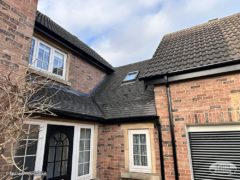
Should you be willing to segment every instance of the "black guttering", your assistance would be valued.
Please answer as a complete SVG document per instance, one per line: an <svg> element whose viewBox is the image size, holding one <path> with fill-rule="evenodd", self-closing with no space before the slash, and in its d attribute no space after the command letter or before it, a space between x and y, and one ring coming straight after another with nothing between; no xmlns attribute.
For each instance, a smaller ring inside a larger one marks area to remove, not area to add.
<svg viewBox="0 0 240 180"><path fill-rule="evenodd" d="M174 124L172 110L172 101L171 96L170 85L168 81L168 77L166 75L165 77L166 93L167 94L168 104L169 121L170 126L171 138L172 147L173 155L174 171L175 175L175 179L178 180L179 178L178 168L177 159L176 144L175 135Z"/></svg>
<svg viewBox="0 0 240 180"><path fill-rule="evenodd" d="M159 116L159 119L156 119L155 124L156 127L158 132L159 149L160 157L160 168L161 180L165 180L165 175L164 162L163 149L162 138L162 134L160 120L159 121L160 117Z"/></svg>
<svg viewBox="0 0 240 180"><path fill-rule="evenodd" d="M37 32L39 32L52 39L58 43L62 45L67 48L81 57L84 57L90 61L88 62L94 65L103 70L109 74L115 71L112 69L101 63L96 60L91 56L85 52L75 46L60 36L56 34L41 24L37 22L35 22L34 30Z"/></svg>
<svg viewBox="0 0 240 180"><path fill-rule="evenodd" d="M169 83L170 82L174 82L184 80L201 77L218 74L226 73L230 72L239 71L240 69L240 59L235 60L227 61L223 63L218 63L205 66L201 66L189 69L187 69L179 71L175 71L167 74ZM148 77L141 77L140 80L145 80L147 84L163 84L165 83L165 79L164 77L166 74L162 74L164 75L159 75Z"/></svg>
<svg viewBox="0 0 240 180"><path fill-rule="evenodd" d="M54 113L60 117L62 117L69 118L77 120L88 120L92 122L97 122L103 124L116 124L125 123L142 122L155 122L159 117L153 115L151 116L145 116L127 117L122 117L116 118L106 119L102 117L99 117L87 115L76 113L69 112L61 110L53 109L49 110Z"/></svg>

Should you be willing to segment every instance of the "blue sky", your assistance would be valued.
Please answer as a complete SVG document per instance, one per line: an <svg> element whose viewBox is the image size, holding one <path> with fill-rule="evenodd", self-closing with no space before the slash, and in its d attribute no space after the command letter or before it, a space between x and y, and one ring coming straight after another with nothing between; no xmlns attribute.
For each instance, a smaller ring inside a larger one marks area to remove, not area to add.
<svg viewBox="0 0 240 180"><path fill-rule="evenodd" d="M100 0L39 0L38 9L43 13L47 15L57 23L76 36L95 50L104 58L114 66L118 66L127 64L151 58L159 43L164 34L172 32L196 25L203 23L215 18L219 18L240 12L240 0Z"/></svg>

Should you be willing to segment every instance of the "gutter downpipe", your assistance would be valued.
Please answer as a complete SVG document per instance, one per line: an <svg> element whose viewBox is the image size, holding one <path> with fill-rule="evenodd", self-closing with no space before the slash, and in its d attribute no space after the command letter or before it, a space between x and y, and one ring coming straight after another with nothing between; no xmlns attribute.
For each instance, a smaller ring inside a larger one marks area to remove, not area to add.
<svg viewBox="0 0 240 180"><path fill-rule="evenodd" d="M166 92L168 101L168 105L169 121L171 135L171 139L173 155L174 170L175 176L175 180L179 180L178 166L177 162L176 145L175 137L174 124L173 120L172 105L171 93L170 89L170 85L168 81L168 76L165 76L166 86Z"/></svg>
<svg viewBox="0 0 240 180"><path fill-rule="evenodd" d="M156 124L158 132L159 147L160 155L160 167L161 165L160 169L161 173L160 171L161 175L161 180L165 180L165 176L164 161L163 151L162 140L162 136L161 125L159 121L161 120L159 119L157 119L156 122Z"/></svg>

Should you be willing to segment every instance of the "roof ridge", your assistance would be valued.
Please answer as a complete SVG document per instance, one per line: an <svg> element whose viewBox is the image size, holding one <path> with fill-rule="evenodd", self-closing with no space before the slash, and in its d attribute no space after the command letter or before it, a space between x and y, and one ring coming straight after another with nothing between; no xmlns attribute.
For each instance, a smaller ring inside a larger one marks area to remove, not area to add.
<svg viewBox="0 0 240 180"><path fill-rule="evenodd" d="M219 18L214 19L213 21L209 20L210 21L206 22L196 25L189 27L183 29L168 33L163 36L163 38L166 36L177 35L175 34L183 33L190 30L196 30L198 28L207 26L213 24L221 22L227 20L225 19L233 18L239 16L240 16L240 11L239 13L231 14L233 15L226 16Z"/></svg>

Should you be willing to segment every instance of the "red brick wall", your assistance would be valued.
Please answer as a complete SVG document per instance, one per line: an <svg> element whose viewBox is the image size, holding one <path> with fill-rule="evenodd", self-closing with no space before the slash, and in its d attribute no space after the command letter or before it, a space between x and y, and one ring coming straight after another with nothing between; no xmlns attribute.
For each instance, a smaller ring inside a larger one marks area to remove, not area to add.
<svg viewBox="0 0 240 180"><path fill-rule="evenodd" d="M187 141L186 134L186 125L216 124L240 122L240 117L239 113L240 105L240 76L239 72L234 74L224 75L193 80L170 84L172 100L173 113L175 128L175 135L177 147L178 167L180 176L180 180L190 180L191 178ZM160 117L162 128L164 152L165 166L166 179L170 180L174 179L173 163L173 159L169 123L166 90L166 86L155 86L155 97L157 112Z"/></svg>
<svg viewBox="0 0 240 180"><path fill-rule="evenodd" d="M35 16L37 5L37 0L1 0L0 3L0 67L5 69L11 67L11 69L18 70L22 65L26 65L28 61L28 57L30 45L30 41L32 37L33 32L33 28L35 20Z"/></svg>
<svg viewBox="0 0 240 180"><path fill-rule="evenodd" d="M35 20L35 14L37 6L37 0L0 0L0 70L5 72L8 70L16 72L20 72L22 71L17 71L27 64L30 45L30 41L32 37L33 32L33 28ZM6 171L8 167L5 165L4 161L0 158L0 177L2 177L1 172ZM0 140L4 138L0 137Z"/></svg>
<svg viewBox="0 0 240 180"><path fill-rule="evenodd" d="M125 167L125 161L127 161L127 165L129 160L129 159L124 157L126 156L124 151L125 145L124 143L128 143L128 141L126 142L124 136L126 129L120 127L122 126L118 125L100 125L98 131L98 139L97 162L97 177L101 180L117 180L121 179L121 172L126 172L130 171ZM155 153L156 167L156 173L153 175L159 175L160 173L160 160L159 151L158 134L157 129L154 129L154 148L153 152Z"/></svg>
<svg viewBox="0 0 240 180"><path fill-rule="evenodd" d="M68 59L70 63L69 72L69 82L71 82L71 86L75 89L85 93L89 93L92 90L102 81L106 74L106 73L94 66L85 61L81 58L77 56L76 56L69 52L68 55Z"/></svg>
<svg viewBox="0 0 240 180"><path fill-rule="evenodd" d="M119 180L121 171L124 171L124 161L125 163L124 154L124 130L121 129L120 126L116 125L109 125L103 126L102 124L100 127L99 125L98 136L98 142L97 163L97 177L101 180Z"/></svg>

